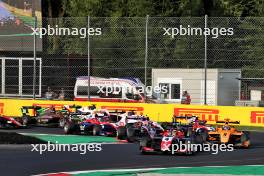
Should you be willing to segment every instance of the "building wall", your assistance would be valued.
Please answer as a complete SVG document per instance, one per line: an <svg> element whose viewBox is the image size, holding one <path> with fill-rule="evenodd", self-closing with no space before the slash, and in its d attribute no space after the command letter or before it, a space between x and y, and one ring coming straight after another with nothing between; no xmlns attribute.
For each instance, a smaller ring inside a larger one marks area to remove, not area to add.
<svg viewBox="0 0 264 176"><path fill-rule="evenodd" d="M239 98L239 94L240 86L239 82L236 78L240 77L241 71L236 69L207 69L207 104L212 105L234 105L236 100ZM182 79L182 85L181 92L186 89L190 95L192 100L191 104L204 104L204 69L152 69L152 86L158 86L158 79L163 78Z"/></svg>
<svg viewBox="0 0 264 176"><path fill-rule="evenodd" d="M241 71L239 70L232 70L222 69L224 70L219 70L218 77L218 87L219 91L218 96L218 101L217 105L227 105L234 106L236 100L239 100L240 88L240 82L237 78L241 77Z"/></svg>
<svg viewBox="0 0 264 176"><path fill-rule="evenodd" d="M204 82L203 83L204 77L204 69L152 69L152 85L154 86L158 86L158 79L161 78L169 78L182 79L182 86L181 91L186 90L188 91L190 95L192 100L191 104L203 104L203 100L201 92L203 92L202 90ZM207 73L208 83L210 82L215 84L214 89L216 95L217 93L217 69L208 69ZM216 103L217 101L217 96L215 95L208 95L209 98L210 96L215 98L214 102ZM209 84L207 86L209 90L210 89ZM209 92L207 93L211 92L213 91L207 91Z"/></svg>

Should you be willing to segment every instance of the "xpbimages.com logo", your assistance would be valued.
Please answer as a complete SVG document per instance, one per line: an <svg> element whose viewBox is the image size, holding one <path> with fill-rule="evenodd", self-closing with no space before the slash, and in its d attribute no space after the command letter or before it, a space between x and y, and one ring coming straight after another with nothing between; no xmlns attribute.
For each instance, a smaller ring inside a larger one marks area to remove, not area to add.
<svg viewBox="0 0 264 176"><path fill-rule="evenodd" d="M171 147L168 146L170 145L163 144L162 151L168 151L172 153L173 154L179 153L198 152L211 152L211 154L217 154L220 152L230 152L234 151L234 145L232 144L211 144L207 143L199 144L191 143L189 140L187 143L180 141L176 144L171 144Z"/></svg>
<svg viewBox="0 0 264 176"><path fill-rule="evenodd" d="M102 145L99 143L80 144L58 144L58 142L52 143L49 140L47 144L31 144L32 150L31 148L31 152L37 152L42 155L43 153L48 152L78 152L82 155L87 154L87 152L97 152L102 151Z"/></svg>
<svg viewBox="0 0 264 176"><path fill-rule="evenodd" d="M206 28L192 27L189 25L186 27L185 27L182 25L180 25L179 28L163 28L164 32L163 35L166 35L172 37L170 38L174 38L178 35L183 36L187 35L190 36L200 35L201 36L212 36L212 38L217 38L220 36L230 36L234 35L234 29L232 28Z"/></svg>
<svg viewBox="0 0 264 176"><path fill-rule="evenodd" d="M56 36L80 36L80 38L85 38L89 35L93 36L94 35L102 35L102 29L100 28L70 28L60 27L57 25L54 26L56 27L52 27L49 25L48 24L47 28L31 28L32 32L33 31L31 35L39 35L41 39L42 38L46 35L51 36L55 35Z"/></svg>

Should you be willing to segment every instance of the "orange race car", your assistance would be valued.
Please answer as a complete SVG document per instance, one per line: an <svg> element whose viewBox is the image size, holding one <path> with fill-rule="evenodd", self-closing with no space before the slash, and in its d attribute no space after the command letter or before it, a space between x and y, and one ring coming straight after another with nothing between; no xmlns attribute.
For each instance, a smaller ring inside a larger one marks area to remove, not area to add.
<svg viewBox="0 0 264 176"><path fill-rule="evenodd" d="M245 131L238 131L235 127L230 125L231 124L240 124L240 122L238 121L231 121L228 119L223 120L225 121L219 121L215 122L217 123L216 129L217 130L208 132L208 141L212 143L231 144L235 145L233 146L235 147L239 147L248 148L250 145L249 132ZM218 124L223 124L219 128Z"/></svg>

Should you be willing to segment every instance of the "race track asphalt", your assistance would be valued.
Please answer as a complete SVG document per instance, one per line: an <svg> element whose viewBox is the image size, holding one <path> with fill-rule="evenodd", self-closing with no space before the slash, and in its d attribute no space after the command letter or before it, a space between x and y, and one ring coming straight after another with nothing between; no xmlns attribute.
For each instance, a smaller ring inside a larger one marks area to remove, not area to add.
<svg viewBox="0 0 264 176"><path fill-rule="evenodd" d="M232 152L222 152L216 155L210 153L200 152L193 156L183 156L157 155L140 155L137 144L108 144L102 145L102 152L89 152L85 155L81 155L77 152L47 152L41 155L36 152L31 152L32 147L22 145L20 146L0 145L0 175L11 176L18 176L58 172L69 171L87 170L108 169L125 169L163 167L181 167L204 166L250 165L264 165L264 134L259 132L252 132L251 135L252 147L249 149L237 149ZM17 130L17 132L24 132L62 134L62 130L54 128L34 128L28 129Z"/></svg>

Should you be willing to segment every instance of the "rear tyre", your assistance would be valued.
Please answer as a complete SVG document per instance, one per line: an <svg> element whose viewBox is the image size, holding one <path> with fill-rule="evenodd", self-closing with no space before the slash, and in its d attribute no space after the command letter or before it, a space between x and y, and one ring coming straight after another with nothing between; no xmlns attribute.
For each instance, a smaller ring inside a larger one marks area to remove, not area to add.
<svg viewBox="0 0 264 176"><path fill-rule="evenodd" d="M127 141L131 143L135 142L135 134L134 136L135 130L132 128L127 128Z"/></svg>
<svg viewBox="0 0 264 176"><path fill-rule="evenodd" d="M125 140L127 137L126 131L126 127L122 126L118 128L117 129L117 139L121 140Z"/></svg>
<svg viewBox="0 0 264 176"><path fill-rule="evenodd" d="M250 141L249 136L249 132L244 132L244 134L242 134L241 139L241 141L240 141L242 145L242 147L246 149L250 147Z"/></svg>

